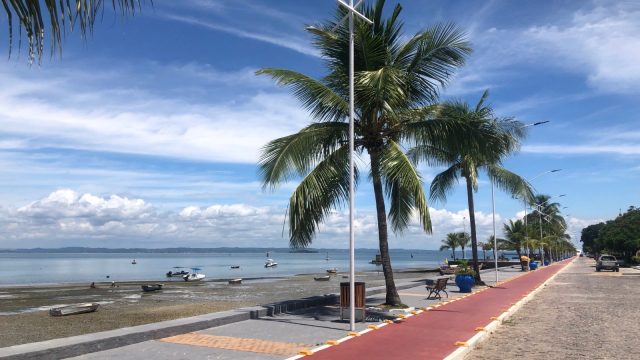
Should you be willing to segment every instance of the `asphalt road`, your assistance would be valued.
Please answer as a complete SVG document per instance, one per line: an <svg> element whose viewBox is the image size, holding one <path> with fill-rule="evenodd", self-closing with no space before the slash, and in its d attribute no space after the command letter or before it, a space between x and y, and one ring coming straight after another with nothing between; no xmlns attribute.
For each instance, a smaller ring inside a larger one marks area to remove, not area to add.
<svg viewBox="0 0 640 360"><path fill-rule="evenodd" d="M637 337L640 333L640 271L633 269L621 269L619 273L605 271L596 273L594 259L580 258L570 265L549 284L485 341L467 355L466 360L487 359L616 359L640 359L640 341Z"/></svg>

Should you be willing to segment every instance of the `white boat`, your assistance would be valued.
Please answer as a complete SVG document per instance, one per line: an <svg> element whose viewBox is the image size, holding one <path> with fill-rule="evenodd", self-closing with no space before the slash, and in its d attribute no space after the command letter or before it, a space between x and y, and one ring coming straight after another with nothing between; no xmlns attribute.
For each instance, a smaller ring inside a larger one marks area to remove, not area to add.
<svg viewBox="0 0 640 360"><path fill-rule="evenodd" d="M97 303L84 303L80 304L77 304L59 307L49 309L50 316L62 316L78 314L93 312L97 310L100 304Z"/></svg>
<svg viewBox="0 0 640 360"><path fill-rule="evenodd" d="M186 281L200 281L204 279L205 275L197 272L202 269L198 268L191 268L192 272L190 274L183 276L183 279Z"/></svg>
<svg viewBox="0 0 640 360"><path fill-rule="evenodd" d="M279 264L272 259L267 259L264 266L266 267L264 268L274 267L278 265Z"/></svg>
<svg viewBox="0 0 640 360"><path fill-rule="evenodd" d="M132 260L131 264L137 264L136 260L134 258L133 261Z"/></svg>
<svg viewBox="0 0 640 360"><path fill-rule="evenodd" d="M234 284L240 284L242 283L242 279L240 278L236 278L238 279L232 279L228 280L228 283L233 285Z"/></svg>
<svg viewBox="0 0 640 360"><path fill-rule="evenodd" d="M332 268L330 269L326 269L326 272L330 274L336 274L337 272L337 268Z"/></svg>
<svg viewBox="0 0 640 360"><path fill-rule="evenodd" d="M330 275L325 275L327 276L320 276L314 277L314 280L317 281L329 281L331 277Z"/></svg>

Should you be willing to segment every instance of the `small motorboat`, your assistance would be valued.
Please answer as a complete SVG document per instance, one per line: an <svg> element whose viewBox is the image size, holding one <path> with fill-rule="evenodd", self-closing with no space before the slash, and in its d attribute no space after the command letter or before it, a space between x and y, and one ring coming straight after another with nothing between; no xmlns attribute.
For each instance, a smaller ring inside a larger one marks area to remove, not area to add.
<svg viewBox="0 0 640 360"><path fill-rule="evenodd" d="M52 316L63 316L79 314L93 312L97 310L100 304L97 303L80 303L82 304L77 304L59 307L51 308L48 313Z"/></svg>
<svg viewBox="0 0 640 360"><path fill-rule="evenodd" d="M324 275L326 276L322 276L314 277L315 282L316 281L328 281L332 278L331 277L330 275Z"/></svg>
<svg viewBox="0 0 640 360"><path fill-rule="evenodd" d="M170 271L166 273L166 277L182 277L189 274L189 272L187 271L182 270L180 271Z"/></svg>
<svg viewBox="0 0 640 360"><path fill-rule="evenodd" d="M163 286L163 284L150 284L146 285L141 285L142 290L145 292L152 292L162 290Z"/></svg>
<svg viewBox="0 0 640 360"><path fill-rule="evenodd" d="M131 264L135 264L133 265L137 264L136 260L134 258L131 263Z"/></svg>
<svg viewBox="0 0 640 360"><path fill-rule="evenodd" d="M192 272L187 275L183 276L184 281L200 281L204 279L206 275L198 273L198 271L202 269L198 268L191 268Z"/></svg>
<svg viewBox="0 0 640 360"><path fill-rule="evenodd" d="M228 280L228 283L231 285L235 285L240 284L242 283L242 279L240 278L236 278L238 279L232 279Z"/></svg>
<svg viewBox="0 0 640 360"><path fill-rule="evenodd" d="M232 269L238 269L241 267L238 265L233 265L229 267Z"/></svg>
<svg viewBox="0 0 640 360"><path fill-rule="evenodd" d="M274 267L278 265L279 264L272 259L267 259L264 266L266 267L264 268Z"/></svg>
<svg viewBox="0 0 640 360"><path fill-rule="evenodd" d="M333 268L331 269L327 269L326 272L330 274L336 274L337 272L337 268Z"/></svg>

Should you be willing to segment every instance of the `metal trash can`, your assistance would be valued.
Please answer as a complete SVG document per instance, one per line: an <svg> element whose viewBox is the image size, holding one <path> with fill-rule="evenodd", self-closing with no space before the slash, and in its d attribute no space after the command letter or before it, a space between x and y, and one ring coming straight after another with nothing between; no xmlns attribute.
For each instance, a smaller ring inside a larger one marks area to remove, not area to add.
<svg viewBox="0 0 640 360"><path fill-rule="evenodd" d="M354 286L355 290L355 307L356 311L355 318L356 321L365 321L365 305L366 301L365 282L355 282ZM350 298L350 282L340 282L340 314L341 320L344 320L344 310L346 309L347 316L345 317L349 318ZM361 317L357 316L361 314Z"/></svg>

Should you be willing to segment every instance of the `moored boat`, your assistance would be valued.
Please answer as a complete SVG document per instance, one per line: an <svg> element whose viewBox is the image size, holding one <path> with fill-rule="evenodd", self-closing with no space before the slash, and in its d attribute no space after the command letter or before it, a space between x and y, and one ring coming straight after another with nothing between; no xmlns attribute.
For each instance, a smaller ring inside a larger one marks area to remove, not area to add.
<svg viewBox="0 0 640 360"><path fill-rule="evenodd" d="M272 259L267 259L264 266L266 267L264 268L274 267L278 265L279 264Z"/></svg>
<svg viewBox="0 0 640 360"><path fill-rule="evenodd" d="M141 285L142 290L145 292L152 292L160 290L162 290L163 284L150 284L146 285Z"/></svg>
<svg viewBox="0 0 640 360"><path fill-rule="evenodd" d="M198 271L202 269L198 268L191 268L192 272L187 275L183 276L184 281L200 281L204 279L206 275L198 273Z"/></svg>
<svg viewBox="0 0 640 360"><path fill-rule="evenodd" d="M182 270L180 271L170 271L166 273L166 277L182 277L189 274L189 272L187 271Z"/></svg>
<svg viewBox="0 0 640 360"><path fill-rule="evenodd" d="M63 316L79 314L93 312L97 310L100 304L97 303L80 303L82 304L77 304L59 307L51 308L48 313L52 316Z"/></svg>
<svg viewBox="0 0 640 360"><path fill-rule="evenodd" d="M326 272L330 274L336 274L337 272L337 268L333 268L331 269L327 269Z"/></svg>
<svg viewBox="0 0 640 360"><path fill-rule="evenodd" d="M232 269L238 269L241 267L238 265L233 265L229 267Z"/></svg>
<svg viewBox="0 0 640 360"><path fill-rule="evenodd" d="M236 278L238 279L232 279L228 280L228 283L232 285L240 284L242 283L242 279L240 278Z"/></svg>
<svg viewBox="0 0 640 360"><path fill-rule="evenodd" d="M322 276L314 277L315 282L316 281L329 281L331 277L330 275L324 275L326 276Z"/></svg>

